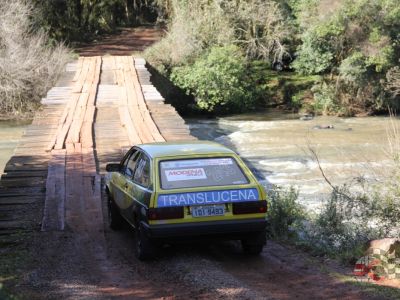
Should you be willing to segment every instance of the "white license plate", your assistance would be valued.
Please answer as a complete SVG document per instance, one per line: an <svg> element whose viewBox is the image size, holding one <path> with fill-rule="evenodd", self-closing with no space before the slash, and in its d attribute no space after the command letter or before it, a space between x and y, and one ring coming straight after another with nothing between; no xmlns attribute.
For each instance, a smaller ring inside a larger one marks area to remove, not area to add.
<svg viewBox="0 0 400 300"><path fill-rule="evenodd" d="M195 206L191 207L192 216L195 217L200 217L219 216L223 216L225 212L225 206L223 205L210 205L208 206Z"/></svg>

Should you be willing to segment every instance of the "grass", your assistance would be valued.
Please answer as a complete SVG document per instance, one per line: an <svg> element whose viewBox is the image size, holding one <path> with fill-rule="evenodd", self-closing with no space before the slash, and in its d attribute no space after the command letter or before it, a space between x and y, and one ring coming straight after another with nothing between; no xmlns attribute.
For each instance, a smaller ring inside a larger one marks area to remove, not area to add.
<svg viewBox="0 0 400 300"><path fill-rule="evenodd" d="M347 276L337 273L331 273L329 274L338 280L343 283L346 283L359 288L365 293L370 294L376 296L382 297L382 299L400 299L400 289L393 287L381 285L371 282L363 281L359 281L353 277Z"/></svg>
<svg viewBox="0 0 400 300"><path fill-rule="evenodd" d="M31 233L23 231L8 235L4 235L0 237L0 275L0 299L20 299L12 293L15 287L22 275L24 270L28 264L30 259L30 254L26 246L26 242L31 238Z"/></svg>

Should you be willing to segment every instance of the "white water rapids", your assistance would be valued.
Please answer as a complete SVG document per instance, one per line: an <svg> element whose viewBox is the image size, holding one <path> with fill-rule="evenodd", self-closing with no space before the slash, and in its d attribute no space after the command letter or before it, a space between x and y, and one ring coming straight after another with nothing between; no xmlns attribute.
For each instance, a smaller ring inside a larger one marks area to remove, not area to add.
<svg viewBox="0 0 400 300"><path fill-rule="evenodd" d="M215 119L190 119L186 120L189 125L193 134L202 139L212 140L226 145L238 152L247 162L261 182L267 187L270 183L286 187L293 186L299 190L301 201L309 208L317 206L329 195L331 188L324 179L319 168L320 166L327 177L334 185L338 185L355 180L363 180L370 183L378 181L384 176L393 165L392 155L389 145L389 136L393 133L392 125L400 129L400 120L386 117L342 118L334 117L317 117L307 121L300 120L298 115L272 112L268 113L245 114ZM312 152L317 154L319 165Z"/></svg>

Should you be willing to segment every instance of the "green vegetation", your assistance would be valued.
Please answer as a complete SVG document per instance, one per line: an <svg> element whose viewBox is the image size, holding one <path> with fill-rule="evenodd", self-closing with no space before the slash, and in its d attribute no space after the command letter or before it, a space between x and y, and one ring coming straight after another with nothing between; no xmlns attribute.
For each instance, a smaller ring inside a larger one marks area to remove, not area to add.
<svg viewBox="0 0 400 300"><path fill-rule="evenodd" d="M289 109L313 113L347 115L374 113L399 108L400 86L399 60L400 56L400 11L397 0L333 0L217 0L103 0L99 1L79 0L44 1L34 0L29 6L29 13L22 9L18 15L7 13L6 5L10 6L11 1L2 1L1 21L10 18L21 21L20 30L4 30L1 34L25 32L15 40L22 49L30 49L33 44L42 46L39 51L27 51L36 54L30 56L25 73L31 75L27 70L40 69L41 61L52 62L48 74L41 74L40 78L54 78L61 63L53 63L64 60L53 56L53 52L63 57L59 42L75 43L92 39L101 34L114 31L120 26L132 26L150 23L165 26L167 30L163 39L146 51L145 55L148 60L160 73L193 97L182 97L183 106L195 107L187 99L194 99L197 109L219 113L249 110L262 106L283 105ZM7 102L2 111L29 110L25 100L41 94L43 84L29 84L18 89L33 91L29 94L12 91L9 97L10 89L2 78L1 89L7 92L7 98L23 100ZM18 78L25 82L25 78L18 72L6 70L3 76L13 82ZM5 62L15 66L15 56L5 56L8 51L2 51ZM220 61L209 70L199 70L214 63L216 58ZM1 50L11 46L3 42L7 38L1 37ZM6 29L16 25L3 22ZM28 1L16 1L25 6ZM46 45L53 45L52 50Z"/></svg>
<svg viewBox="0 0 400 300"><path fill-rule="evenodd" d="M348 186L335 187L330 197L323 205L319 212L314 214L307 213L297 200L298 193L294 189L285 190L281 188L274 188L269 196L270 204L269 217L271 236L276 239L290 241L308 250L316 255L326 255L337 258L346 263L353 263L364 255L368 241L391 236L398 236L400 227L400 204L398 194L400 189L398 182L394 189L386 189L391 186L392 182L386 182L385 188L381 186L359 192L350 192Z"/></svg>
<svg viewBox="0 0 400 300"><path fill-rule="evenodd" d="M296 51L297 58L293 64L296 71L305 74L324 74L324 81L316 86L314 90L316 110L325 113L336 113L344 115L350 115L361 112L371 112L380 110L390 106L397 108L393 98L394 94L389 92L386 87L393 84L393 80L387 77L386 74L392 74L394 67L399 64L399 46L400 12L397 0L382 0L368 1L364 0L348 1L309 1L304 0L292 5L295 18L301 31L301 42ZM306 15L305 10L312 5L316 9L309 11Z"/></svg>
<svg viewBox="0 0 400 300"><path fill-rule="evenodd" d="M196 102L201 109L222 111L220 106L204 105L205 102L215 103L215 99L205 101L203 85L193 86L181 72L188 74L197 73L199 67L213 48L234 45L238 47L246 59L242 61L242 68L252 73L248 92L254 99L249 102L244 94L242 102L246 104L240 108L252 109L254 105L279 103L282 98L289 108L324 114L352 115L360 113L372 113L390 108L398 109L400 73L398 69L400 54L400 9L396 0L357 0L353 1L343 0L328 1L322 0L274 0L206 1L166 0L157 2L159 10L164 12L168 23L168 33L164 39L147 51L147 58L159 71L196 98ZM312 78L307 85L298 86L288 89L284 84L271 95L267 92L260 96L260 85L273 85L273 82L282 82L291 77L297 78L303 75ZM280 68L291 68L287 74L277 73L266 82L265 72ZM237 110L236 101L219 100L227 111ZM220 80L212 83L214 90L227 88ZM240 81L246 74L235 72L236 80ZM252 68L255 63L264 67ZM229 60L220 56L221 61Z"/></svg>
<svg viewBox="0 0 400 300"><path fill-rule="evenodd" d="M251 83L246 76L245 63L245 59L237 47L233 46L217 47L211 48L210 52L200 57L193 65L174 68L171 75L171 79L181 88L192 93L196 97L198 106L202 109L210 111L223 109L226 106L225 110L234 109L239 111L244 108L248 108L254 105L254 98L252 94Z"/></svg>
<svg viewBox="0 0 400 300"><path fill-rule="evenodd" d="M302 224L307 218L304 208L298 203L298 192L293 188L285 190L275 185L268 193L269 206L268 211L268 218L270 226L270 233L272 238L280 239L297 238L297 234L300 228L302 228Z"/></svg>
<svg viewBox="0 0 400 300"><path fill-rule="evenodd" d="M26 267L30 259L30 255L27 250L27 245L31 238L28 232L21 231L13 234L0 237L0 248L2 251L0 257L0 299L12 300L20 298L14 295L15 290L15 286L19 281L20 277L24 275L21 271Z"/></svg>
<svg viewBox="0 0 400 300"><path fill-rule="evenodd" d="M152 65L157 68L159 72L168 77L176 84L196 97L197 106L208 111L228 112L254 108L260 97L258 84L253 80L263 79L259 76L255 79L252 66L252 61L263 60L270 70L270 65L280 61L288 55L286 48L282 41L289 38L289 32L284 22L284 17L275 1L250 0L246 1L212 1L204 0L196 1L173 0L163 2L168 8L169 15L168 32L166 37L147 51L146 56ZM209 70L199 70L203 67L209 67L211 63L216 65ZM230 66L224 67L224 62ZM201 82L196 81L201 77Z"/></svg>
<svg viewBox="0 0 400 300"><path fill-rule="evenodd" d="M381 299L399 299L400 297L400 289L397 288L384 285L378 285L372 282L358 281L355 279L351 277L333 273L334 274L330 274L337 279L342 282L351 284L352 285L359 288L363 291L369 294L381 297Z"/></svg>

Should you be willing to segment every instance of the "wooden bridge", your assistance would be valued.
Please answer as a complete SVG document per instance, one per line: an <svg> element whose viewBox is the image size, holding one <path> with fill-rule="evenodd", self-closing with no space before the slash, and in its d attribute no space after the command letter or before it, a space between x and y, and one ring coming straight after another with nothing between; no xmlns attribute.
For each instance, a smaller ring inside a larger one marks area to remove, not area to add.
<svg viewBox="0 0 400 300"><path fill-rule="evenodd" d="M103 218L101 198L101 175L104 171L106 163L119 160L125 151L135 144L176 140L190 140L194 139L184 121L171 105L164 103L164 99L150 81L150 74L146 69L144 60L130 56L99 56L97 57L81 57L78 61L68 64L65 72L56 86L51 89L42 101L43 109L37 113L32 123L26 130L12 158L8 161L0 182L0 240L4 243L13 243L18 236L14 234L22 230L63 230L67 226L75 231L83 230L97 232L103 225ZM38 210L43 211L42 217L38 217Z"/></svg>

